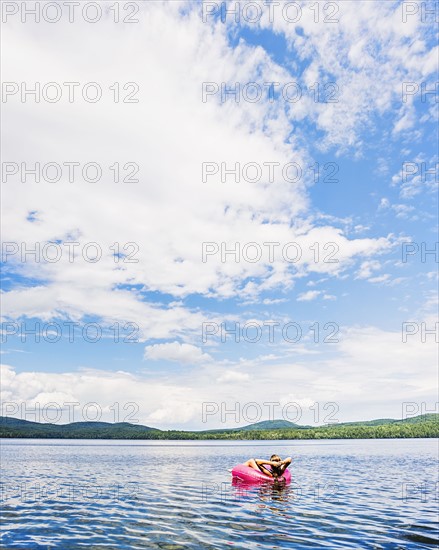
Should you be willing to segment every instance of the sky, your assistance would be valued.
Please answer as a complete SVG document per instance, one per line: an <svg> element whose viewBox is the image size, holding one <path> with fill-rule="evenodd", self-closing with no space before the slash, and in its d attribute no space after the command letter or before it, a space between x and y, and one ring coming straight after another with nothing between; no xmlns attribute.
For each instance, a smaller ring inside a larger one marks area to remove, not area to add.
<svg viewBox="0 0 439 550"><path fill-rule="evenodd" d="M433 2L366 1L312 2L182 2L83 2L76 8L41 2L33 15L19 2L4 2L2 16L2 393L2 414L45 422L96 420L137 422L163 429L204 429L240 426L277 417L307 425L379 418L403 418L426 412L438 412L437 382L438 302L438 84L437 7Z"/></svg>

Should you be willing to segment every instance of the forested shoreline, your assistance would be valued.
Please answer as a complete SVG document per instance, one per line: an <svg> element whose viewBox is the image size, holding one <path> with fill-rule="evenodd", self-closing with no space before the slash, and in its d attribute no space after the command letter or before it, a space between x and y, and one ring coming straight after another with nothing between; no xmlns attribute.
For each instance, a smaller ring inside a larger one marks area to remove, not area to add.
<svg viewBox="0 0 439 550"><path fill-rule="evenodd" d="M29 423L18 425L0 419L0 438L42 438L73 439L116 439L139 440L302 440L325 439L369 439L392 438L439 438L439 415L435 414L425 415L425 420L393 421L385 424L371 425L366 423L338 424L326 426L291 429L242 429L198 431L163 430L132 424L110 424L80 423L64 425Z"/></svg>

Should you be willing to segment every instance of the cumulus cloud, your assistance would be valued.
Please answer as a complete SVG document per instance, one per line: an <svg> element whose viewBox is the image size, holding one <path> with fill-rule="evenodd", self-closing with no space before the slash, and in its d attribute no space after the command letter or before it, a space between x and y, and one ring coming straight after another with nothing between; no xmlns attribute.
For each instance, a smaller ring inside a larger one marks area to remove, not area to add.
<svg viewBox="0 0 439 550"><path fill-rule="evenodd" d="M286 17L276 17L270 23L269 8L265 7L265 17L258 23L262 27L283 34L289 45L306 67L302 74L295 74L297 81L305 86L312 86L318 82L321 90L326 86L331 86L333 103L316 102L313 97L292 106L289 114L294 121L311 119L324 134L321 144L322 148L335 147L340 150L359 149L363 146L362 132L369 127L374 118L389 113L394 121L394 132L401 133L411 129L419 119L414 104L414 96L408 96L406 102L402 101L402 86L404 82L427 82L433 87L438 65L434 26L420 17L408 17L402 22L403 9L401 3L387 2L372 2L362 0L355 2L343 2L336 5L334 14L325 16L321 12L317 18L305 1L299 2L301 9L300 25L302 32L296 32L296 25L290 23ZM430 115L427 120L434 121Z"/></svg>
<svg viewBox="0 0 439 550"><path fill-rule="evenodd" d="M316 299L321 293L321 291L320 291L314 290L316 291L308 291L304 293L299 294L297 301L310 301Z"/></svg>
<svg viewBox="0 0 439 550"><path fill-rule="evenodd" d="M179 362L186 364L194 364L211 360L210 354L203 353L201 349L193 345L175 341L168 343L151 345L145 347L144 358L148 360L165 360Z"/></svg>
<svg viewBox="0 0 439 550"><path fill-rule="evenodd" d="M357 271L356 278L361 279L367 279L371 276L373 272L378 270L382 267L381 266L380 262L376 260L369 260L361 263L360 269Z"/></svg>
<svg viewBox="0 0 439 550"><path fill-rule="evenodd" d="M269 23L267 3L259 26L285 38L290 60L282 67L269 52L242 39L234 42L235 22L212 18L205 24L199 17L199 2L141 2L138 24L127 27L108 20L93 26L84 22L50 25L14 20L3 27L3 80L22 82L99 82L105 95L97 104L77 101L22 103L19 95L3 105L3 127L10 137L3 145L4 160L28 163L99 162L104 174L99 182L69 181L67 169L57 183L10 180L3 185L3 241L22 244L6 263L8 285L1 298L4 319L36 318L45 321L57 318L79 321L96 317L108 323L136 323L140 341L161 340L144 348L145 360L191 365L170 377L155 376L153 367L141 375L107 370L30 371L4 366L2 397L11 403L94 402L99 387L104 418L111 421L115 402L135 403L140 422L165 427L204 427L200 419L205 402L233 404L272 401L294 399L312 415L311 403L337 401L346 421L370 416L371 399L384 415L397 416L401 399L430 400L434 383L432 347L413 338L402 346L399 333L371 326L345 327L342 341L322 349L303 342L287 351L287 342L255 359L246 347L242 359L216 360L197 346L203 321L217 321L202 308L227 310L226 316L239 318L221 305L228 300L271 307L296 298L304 309L320 296L329 310L335 297L324 290L301 291L300 284L307 276L316 276L306 286L352 277L389 285L399 280L379 273L384 255L393 252L400 239L367 221L316 212L311 202L312 173L308 170L298 181L289 181L279 169L271 179L267 169L256 181L244 178L242 166L256 162L265 169L268 163L283 167L293 160L303 167L313 165L315 148L340 156L348 152L361 157L368 145L364 140L379 117L395 129L388 139L414 137L413 126L433 121L436 112L431 106L419 121L417 100L400 101L402 81L430 81L437 65L430 29L415 16L402 26L399 2L340 2L337 25L326 23L323 11L317 24L308 3L300 2L303 16L298 27L279 17ZM289 104L283 101L221 102L219 95L202 101L202 83L254 82L297 82L305 93L300 102ZM379 210L393 212L401 219L411 218L413 210L403 202L434 188L418 174L400 185L400 173L392 179L399 188L401 204L382 198ZM62 251L59 261L36 261L31 252L22 260L23 251L35 249L35 242L57 244ZM265 247L261 261L247 261L242 251L246 243L276 243L273 259ZM114 83L134 82L138 103L114 102ZM138 164L137 181L124 181L126 163ZM97 243L101 257L96 262L83 253L90 242ZM212 243L219 251L202 260L203 243ZM221 246L230 251L239 243L240 259L229 254L223 262ZM316 101L315 95L330 91L337 102ZM215 171L203 181L202 170L207 161ZM114 182L114 163L119 163L122 181ZM71 261L68 243L77 243L75 261ZM237 168L237 175L224 176L222 162L226 169ZM399 401L388 401L397 386ZM372 229L373 237L357 238ZM262 293L283 293L262 299Z"/></svg>
<svg viewBox="0 0 439 550"><path fill-rule="evenodd" d="M425 310L409 321L419 330L408 330L404 340L403 327L393 331L368 326L340 327L339 342L328 344L308 342L299 344L310 353L299 354L291 343L278 348L279 353L236 361L196 363L190 373L177 372L170 378L150 373L141 375L100 370L85 370L61 373L45 372L20 372L11 365L2 365L2 401L11 416L21 416L19 407L13 415L11 406L23 403L44 406L51 402L63 403L78 402L76 419L81 419L85 404L97 401L102 411L102 419L114 420L114 403L119 403L119 420L137 420L144 424L165 428L175 427L204 429L218 427L241 425L248 423L241 414L247 404L256 403L263 414L259 420L269 419L270 409L274 417L281 417L283 407L289 402L297 402L301 407L299 423L323 423L324 414L334 409L323 408L326 403L337 403L337 417L341 422L375 417L377 410L381 416L401 417L403 402L425 402L431 408L437 400L435 385L437 381L437 347L433 334L428 333L422 342L421 326L431 330L435 323L432 313L437 306L437 297L429 296L425 303ZM207 403L211 404L210 411L217 411L202 422ZM236 415L221 416L221 410L237 410ZM316 402L321 413L319 422L315 420ZM66 410L62 419L69 421ZM280 403L271 407L266 403ZM99 387L99 398L95 393ZM136 407L126 405L132 402Z"/></svg>
<svg viewBox="0 0 439 550"><path fill-rule="evenodd" d="M238 383L249 380L251 376L247 373L243 373L235 371L227 371L220 375L217 379L218 382L223 382Z"/></svg>
<svg viewBox="0 0 439 550"><path fill-rule="evenodd" d="M374 283L378 283L387 282L390 278L391 277L390 274L382 274L382 275L374 277L370 277L368 280L369 282Z"/></svg>
<svg viewBox="0 0 439 550"><path fill-rule="evenodd" d="M228 40L229 27L218 21L205 25L191 3L152 2L143 4L140 21L127 36L125 27L101 22L98 35L95 26L85 23L52 25L48 34L45 25L19 24L13 21L3 29L8 51L3 64L4 80L23 82L99 82L105 92L102 101L92 105L81 100L24 104L12 97L4 107L4 127L11 135L3 150L4 158L29 162L99 162L105 171L101 181L92 184L81 181L69 182L66 169L56 184L44 181L15 185L12 180L4 187L4 240L31 249L39 243L59 243L62 253L58 262L35 261L30 254L23 263L18 252L8 259L7 271L35 282L14 286L3 295L5 318L30 317L79 319L94 315L105 320L137 323L142 339L181 337L197 330L204 316L182 304L176 307L152 301L148 293L157 292L180 298L197 295L253 300L263 292L293 288L295 279L316 271L334 276L350 267L359 259L390 250L392 236L357 239L331 225L322 226L311 217L307 186L312 183L310 174L292 184L277 170L271 183L267 170L258 181L222 181L221 170L202 182L202 164L209 161L231 167L253 162L285 165L293 159L304 167L311 159L306 146L291 136L291 121L282 102L236 102L201 101L202 82L292 81L288 69L275 63L264 49L241 42L233 47ZM220 254L202 261L202 242L224 243L228 248L235 244L278 242L281 250L286 243L297 242L302 254L293 262L279 255L271 262L267 255L256 263L243 260L222 262ZM135 82L139 90L136 104L115 103L109 88L115 82ZM114 162L139 164L138 182L112 183ZM334 256L338 260L314 262L313 243L335 243ZM91 242L98 243L101 258L96 262L84 259L84 248ZM68 242L78 243L75 261L71 261ZM113 60L96 68L96 58ZM172 121L174 132L169 131L165 121ZM312 49L318 46L310 33ZM123 256L114 256L115 246ZM26 133L16 130L25 125ZM338 126L332 118L328 125Z"/></svg>

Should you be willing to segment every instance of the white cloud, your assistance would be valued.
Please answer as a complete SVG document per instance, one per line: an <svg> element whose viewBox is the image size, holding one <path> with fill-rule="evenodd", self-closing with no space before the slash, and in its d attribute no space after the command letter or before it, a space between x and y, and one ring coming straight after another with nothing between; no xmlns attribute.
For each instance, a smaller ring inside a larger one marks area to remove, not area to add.
<svg viewBox="0 0 439 550"><path fill-rule="evenodd" d="M381 268L381 265L379 261L375 260L369 260L361 263L360 269L358 271L356 275L357 280L358 279L367 279L372 275L373 271L375 271Z"/></svg>
<svg viewBox="0 0 439 550"><path fill-rule="evenodd" d="M68 183L66 170L58 183L6 185L3 192L4 241L19 242L32 249L35 242L72 241L81 243L98 242L103 254L99 262L91 264L80 257L71 263L65 250L57 263L8 261L8 270L41 281L32 288L16 287L3 295L5 317L34 316L47 320L59 316L76 320L93 315L109 321L135 321L143 339L181 336L198 330L204 317L199 311L153 303L144 293L157 291L181 298L193 294L254 300L261 292L293 288L294 279L313 272L335 275L350 268L356 260L390 250L392 238L354 239L330 224L317 227L311 216L306 178L296 183L286 183L278 173L273 184L267 184L267 176L259 182L222 183L219 173L203 183L200 175L202 162L213 161L220 163L279 162L282 167L293 158L304 166L310 159L305 147L291 137L291 126L283 104L266 100L258 103L201 102L201 82L291 81L291 75L260 48L250 47L242 41L235 48L228 45L227 26L203 24L190 4L176 6L168 2L143 3L141 21L127 33L125 27L101 22L98 28L86 23L52 25L48 34L45 25L13 24L5 26L3 40L9 52L3 63L3 80L23 82L101 82L105 93L102 102L21 103L12 99L4 106L4 127L11 135L3 150L4 158L35 162L100 162L107 174L97 184ZM220 256L201 262L202 241L232 243L298 242L303 254L295 264L278 258L275 262L221 262ZM114 103L108 88L113 82L137 82L139 104ZM107 169L115 163L135 162L139 164L139 183L111 183L112 172ZM315 243L336 242L338 263L316 262L309 247ZM115 262L111 250L115 243L136 243L135 263ZM321 128L338 127L338 115L324 123ZM26 221L29 212L36 212L36 221ZM112 61L96 66L96 60L103 57ZM188 9L182 26L180 7ZM315 35L310 34L312 49L316 47ZM169 131L169 120L176 131ZM319 120L327 116L322 110Z"/></svg>
<svg viewBox="0 0 439 550"><path fill-rule="evenodd" d="M75 24L37 25L16 22L3 26L3 80L22 82L101 82L106 95L100 103L22 103L18 97L3 105L3 127L10 137L3 145L3 159L21 162L100 162L106 174L99 183L68 182L66 171L59 183L8 183L3 186L3 240L21 243L32 249L35 242L98 242L103 256L96 264L79 257L72 264L65 253L57 263L8 261L6 270L38 282L17 284L2 294L2 312L6 318L36 317L46 321L56 317L78 321L95 315L109 325L116 321L137 323L141 339L174 340L145 347L145 359L166 360L192 365L190 372L167 379L104 371L50 372L17 372L11 367L4 368L4 397L11 401L79 400L82 404L94 400L99 387L105 413L111 421L111 405L122 399L138 404L142 423L199 426L203 402L263 401L279 399L279 393L308 407L310 403L335 400L345 407L343 419L370 417L370 395L383 412L396 385L399 389L398 398L429 400L434 382L430 365L435 361L429 346L412 340L402 347L398 333L367 327L346 329L346 340L331 348L295 347L287 358L268 354L261 358L218 363L192 343L199 334L207 313L185 303L185 297L236 298L247 304L273 305L285 301L276 297L259 300L260 293L293 289L296 279L316 274L320 280L307 282L310 288L334 276L344 282L359 262L357 278L391 285L403 279L375 273L382 267L377 257L391 251L397 240L392 234L371 238L350 238L368 227L351 220L313 211L307 186L314 184L309 173L297 183L285 182L278 172L274 182L222 181L219 173L201 182L202 162L234 163L295 161L304 166L313 164L299 125L305 120L323 137L312 144L340 155L347 150L361 156L365 137L377 117L384 117L401 137L409 135L418 115L416 101L401 105L401 82L429 80L437 65L426 28L417 17L402 26L397 2L340 2L340 22L336 25L313 21L313 11L302 2L301 32L278 17L271 28L286 37L292 63L280 68L261 47L251 47L242 40L232 48L227 33L234 30L218 21L204 25L191 7L197 3L141 2L141 22L135 26ZM315 102L312 94L296 104L201 101L201 82L285 82L298 81L304 88L336 82L341 101L334 103ZM219 254L201 262L202 241L228 244L256 242L298 243L301 255L295 263L278 256L274 262L221 261ZM138 104L114 103L108 89L115 81L139 84ZM138 183L111 183L113 163L138 162ZM136 243L135 263L113 260L113 243ZM401 200L410 199L425 189L419 175L400 186ZM379 207L393 209L399 217L411 216L412 208L383 198ZM300 293L298 301L336 298L322 289ZM426 122L436 116L433 106L422 120ZM329 242L334 255L322 247ZM314 243L320 244L318 262Z"/></svg>
<svg viewBox="0 0 439 550"><path fill-rule="evenodd" d="M267 299L269 298L265 299L261 302L265 305L273 305L281 303L284 303L288 301L287 299L280 299L282 298L276 299Z"/></svg>
<svg viewBox="0 0 439 550"><path fill-rule="evenodd" d="M221 422L221 408L231 410L238 406L238 425L246 424L245 418L239 415L248 403L257 403L264 415L260 420L268 418L269 408L266 403L281 403L274 411L276 418L282 417L282 407L290 400L300 403L302 408L299 423L313 423L317 408L310 405L318 402L321 415L333 409L323 408L326 403L336 403L339 410L336 416L342 421L388 416L400 418L403 401L424 402L431 408L437 400L435 389L437 378L436 360L437 348L433 334L428 334L426 340L422 343L420 323L425 322L428 329L433 327L437 297L426 296L425 311L415 318L411 315L409 320L418 324L418 332L408 336L404 344L402 330L388 331L371 326L340 327L339 343L316 344L311 341L302 344L310 353L299 357L294 346L285 343L286 352L291 347L289 356L267 355L235 362L196 364L189 374L177 372L171 378L160 375L134 375L121 372L89 370L62 373L44 372L17 372L12 366L2 365L2 390L1 397L3 404L22 403L44 406L51 402L75 401L81 404L75 410L80 416L84 405L97 400L102 410L102 419L114 421L114 403L119 403L119 420L123 421L133 408L124 409L124 404L132 402L139 408L135 416L142 424L165 428L175 427L204 429L234 425L234 416L230 414ZM202 421L203 404L211 403L217 412L209 417L207 424ZM11 416L20 416L19 412L14 414L8 409ZM99 387L99 399L95 394Z"/></svg>
<svg viewBox="0 0 439 550"><path fill-rule="evenodd" d="M221 383L226 382L233 383L237 383L245 381L247 381L250 379L250 375L246 373L243 373L235 371L226 371L221 375L217 378L217 382Z"/></svg>
<svg viewBox="0 0 439 550"><path fill-rule="evenodd" d="M385 274L378 276L369 278L368 281L372 283L376 283L387 282L390 278L390 274Z"/></svg>
<svg viewBox="0 0 439 550"><path fill-rule="evenodd" d="M380 209L384 209L389 208L390 204L390 201L386 198L384 197L383 199L382 197L378 208Z"/></svg>
<svg viewBox="0 0 439 550"><path fill-rule="evenodd" d="M210 361L212 359L210 355L203 353L201 349L193 345L175 341L170 343L156 344L145 347L144 358L148 360L166 360L178 362L186 364L193 364Z"/></svg>
<svg viewBox="0 0 439 550"><path fill-rule="evenodd" d="M392 113L395 133L410 130L416 120L416 114L411 95L406 103L402 103L402 83L434 80L434 75L437 70L437 49L432 25L422 22L420 17L412 17L402 23L401 3L389 2L352 1L336 4L338 12L333 18L337 23L327 23L321 12L318 23L306 2L302 1L301 33L296 32L296 26L281 17L275 18L273 24L269 23L268 10L260 25L277 33L283 33L289 45L302 61L309 64L302 78L297 74L295 79L309 87L319 82L321 91L326 83L337 83L339 102L331 103L315 102L312 97L293 105L289 113L292 120L299 121L305 118L313 121L324 134L323 140L319 145L324 148L334 146L342 150L353 148L361 150L363 144L362 133L370 127L375 116L379 117L386 113Z"/></svg>
<svg viewBox="0 0 439 550"><path fill-rule="evenodd" d="M391 207L395 210L397 219L398 218L408 218L410 217L410 213L414 211L416 207L412 206L403 204L396 204Z"/></svg>
<svg viewBox="0 0 439 550"><path fill-rule="evenodd" d="M304 293L302 293L298 296L297 301L310 301L316 299L321 293L321 291L313 290L315 291L308 291Z"/></svg>

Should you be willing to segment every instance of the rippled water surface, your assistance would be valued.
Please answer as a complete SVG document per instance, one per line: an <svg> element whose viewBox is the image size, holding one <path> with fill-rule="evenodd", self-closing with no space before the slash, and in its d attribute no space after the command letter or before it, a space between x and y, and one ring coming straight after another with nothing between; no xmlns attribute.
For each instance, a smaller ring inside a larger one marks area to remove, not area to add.
<svg viewBox="0 0 439 550"><path fill-rule="evenodd" d="M438 497L437 472L438 440L374 440L282 442L259 441L234 443L196 442L156 442L37 440L2 440L2 548L119 549L161 548L170 550L187 549L349 548L402 549L438 547ZM266 457L274 453L293 457L292 471L293 479L289 486L233 484L228 469L250 457Z"/></svg>

